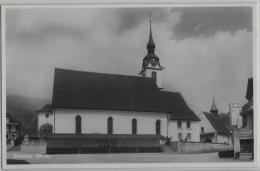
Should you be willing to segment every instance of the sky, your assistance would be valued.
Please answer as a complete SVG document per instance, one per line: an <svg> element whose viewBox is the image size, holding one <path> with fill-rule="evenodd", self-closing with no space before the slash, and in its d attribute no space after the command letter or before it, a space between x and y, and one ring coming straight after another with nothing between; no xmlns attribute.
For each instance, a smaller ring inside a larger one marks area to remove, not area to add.
<svg viewBox="0 0 260 171"><path fill-rule="evenodd" d="M53 84L54 68L61 68L94 72L129 75L137 76L141 69L143 57L147 54L146 46L149 34L149 16L152 16L152 28L153 36L156 47L155 52L160 59L161 65L165 67L163 71L163 90L180 92L191 109L198 115L203 111L209 111L212 104L213 95L219 112L227 112L229 103L238 103L242 106L246 102L245 97L248 77L252 77L252 9L248 7L191 7L165 8L160 8L19 8L11 8L6 10L6 65L7 95L11 95L47 99L51 102Z"/></svg>

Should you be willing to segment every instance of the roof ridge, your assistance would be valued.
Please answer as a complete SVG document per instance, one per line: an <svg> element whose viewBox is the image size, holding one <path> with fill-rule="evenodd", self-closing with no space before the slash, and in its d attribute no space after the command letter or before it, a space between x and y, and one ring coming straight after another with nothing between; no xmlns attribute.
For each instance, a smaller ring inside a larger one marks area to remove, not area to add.
<svg viewBox="0 0 260 171"><path fill-rule="evenodd" d="M136 78L142 80L142 79L145 80L149 80L153 81L152 78L148 77L143 77L131 75L118 74L108 73L97 72L87 71L77 70L69 69L59 68L55 68L55 72L59 70L68 71L82 73L98 74L102 75L115 76L129 77Z"/></svg>

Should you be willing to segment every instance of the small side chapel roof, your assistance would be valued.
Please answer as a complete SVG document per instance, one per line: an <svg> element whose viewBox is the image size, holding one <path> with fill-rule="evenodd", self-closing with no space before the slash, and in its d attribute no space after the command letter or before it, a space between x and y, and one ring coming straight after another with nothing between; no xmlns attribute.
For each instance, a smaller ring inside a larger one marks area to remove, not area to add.
<svg viewBox="0 0 260 171"><path fill-rule="evenodd" d="M101 110L137 111L142 112L148 112L167 113L171 114L170 120L187 120L198 121L200 120L192 110L188 106L180 93L174 92L160 91L153 80L149 78L133 76L121 75L98 73L78 71L62 69L55 69L54 80L52 103L52 106L58 108L86 109Z"/></svg>

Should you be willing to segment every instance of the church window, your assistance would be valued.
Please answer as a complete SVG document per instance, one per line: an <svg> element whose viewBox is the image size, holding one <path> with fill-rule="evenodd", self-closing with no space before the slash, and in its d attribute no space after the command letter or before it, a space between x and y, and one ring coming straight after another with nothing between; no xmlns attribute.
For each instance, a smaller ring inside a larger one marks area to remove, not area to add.
<svg viewBox="0 0 260 171"><path fill-rule="evenodd" d="M132 121L132 134L137 134L137 120L134 118Z"/></svg>
<svg viewBox="0 0 260 171"><path fill-rule="evenodd" d="M157 80L157 74L154 70L151 75L154 82L158 81Z"/></svg>
<svg viewBox="0 0 260 171"><path fill-rule="evenodd" d="M78 115L77 114L75 121L76 119L76 134L81 134L81 117Z"/></svg>
<svg viewBox="0 0 260 171"><path fill-rule="evenodd" d="M191 123L192 122L188 121L186 123L186 128L189 129L191 128Z"/></svg>
<svg viewBox="0 0 260 171"><path fill-rule="evenodd" d="M204 127L201 127L201 132L203 135L204 131Z"/></svg>
<svg viewBox="0 0 260 171"><path fill-rule="evenodd" d="M111 117L109 117L107 121L107 133L109 134L113 134L113 118Z"/></svg>
<svg viewBox="0 0 260 171"><path fill-rule="evenodd" d="M178 121L177 124L178 129L182 129L182 122L180 121Z"/></svg>
<svg viewBox="0 0 260 171"><path fill-rule="evenodd" d="M161 121L160 120L156 120L156 134L159 135L161 134Z"/></svg>

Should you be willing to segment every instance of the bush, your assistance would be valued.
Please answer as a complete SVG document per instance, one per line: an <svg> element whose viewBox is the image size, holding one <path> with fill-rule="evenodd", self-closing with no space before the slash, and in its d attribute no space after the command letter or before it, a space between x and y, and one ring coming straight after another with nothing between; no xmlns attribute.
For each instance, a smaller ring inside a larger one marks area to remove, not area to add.
<svg viewBox="0 0 260 171"><path fill-rule="evenodd" d="M235 156L234 155L234 150L227 150L225 151L220 151L218 154L219 157L222 158L227 158Z"/></svg>

